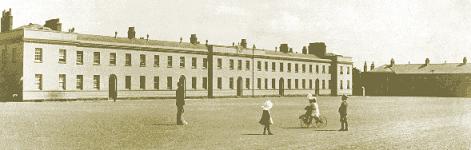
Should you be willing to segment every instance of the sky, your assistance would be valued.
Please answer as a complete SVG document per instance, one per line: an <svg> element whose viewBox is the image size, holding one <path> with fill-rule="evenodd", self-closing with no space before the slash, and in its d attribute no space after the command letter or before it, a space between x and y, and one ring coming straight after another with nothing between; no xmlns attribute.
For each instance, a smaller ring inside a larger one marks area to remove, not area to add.
<svg viewBox="0 0 471 150"><path fill-rule="evenodd" d="M199 42L208 40L210 44L229 45L240 42L240 39L247 39L248 45L255 44L257 48L273 50L282 43L286 43L296 52L300 53L302 48L313 42L326 42L328 52L352 57L357 68L362 68L365 61L370 65L373 61L378 66L389 63L391 58L395 59L396 64L419 63L424 63L425 58L430 58L431 63L454 63L461 62L464 57L471 57L471 0L315 0L259 0L255 2L251 0L102 0L33 0L29 1L15 0L0 0L0 9L12 8L14 19L14 28L31 23L44 24L45 20L56 18L60 18L64 31L73 27L79 33L105 35L113 36L116 30L119 36L126 37L128 26L135 26L138 37L145 37L148 33L151 39L173 41L179 41L180 37L185 41L189 41L190 34L197 34Z"/></svg>

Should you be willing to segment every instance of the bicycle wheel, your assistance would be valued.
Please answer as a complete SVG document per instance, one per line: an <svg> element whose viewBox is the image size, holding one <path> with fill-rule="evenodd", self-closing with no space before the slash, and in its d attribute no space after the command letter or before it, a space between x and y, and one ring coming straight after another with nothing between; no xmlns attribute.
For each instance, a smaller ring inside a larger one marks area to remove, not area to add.
<svg viewBox="0 0 471 150"><path fill-rule="evenodd" d="M323 116L320 116L319 119L319 121L316 121L315 124L316 128L323 128L327 126L327 118Z"/></svg>
<svg viewBox="0 0 471 150"><path fill-rule="evenodd" d="M299 117L300 126L304 128L308 127L307 126L307 124L305 122L305 118L302 116Z"/></svg>

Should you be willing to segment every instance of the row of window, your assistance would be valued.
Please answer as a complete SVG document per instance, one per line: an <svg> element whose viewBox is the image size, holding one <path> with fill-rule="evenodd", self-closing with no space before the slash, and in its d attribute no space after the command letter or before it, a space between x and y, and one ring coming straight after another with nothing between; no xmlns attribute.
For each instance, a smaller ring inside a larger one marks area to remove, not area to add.
<svg viewBox="0 0 471 150"><path fill-rule="evenodd" d="M42 74L35 74L35 83L36 89L41 90L43 89L43 79ZM76 75L76 90L83 90L84 79L82 75ZM66 90L66 74L59 74L59 89ZM294 89L300 89L298 88L306 89L306 79L301 79L301 85L299 85L299 79L294 79ZM93 75L93 89L100 90L100 75ZM158 90L160 86L160 80L159 76L154 76L153 81L153 89ZM140 89L146 89L146 76L140 76L139 81ZM125 89L130 90L132 81L131 76L125 76ZM171 76L167 76L167 89L173 89L173 81ZM192 77L191 80L192 85L192 89L197 89L197 77ZM217 88L222 90L222 78L218 76L217 81ZM203 76L202 81L202 85L203 89L207 89L207 78ZM229 80L229 88L234 90L234 78L230 77ZM245 88L250 90L250 78L245 78ZM262 90L262 78L257 78L257 88ZM276 89L276 80L274 77L271 82L271 89ZM291 84L292 79L287 79L287 89L293 89ZM264 88L268 90L268 80L266 77L264 80ZM313 80L309 78L309 89L313 89ZM326 88L325 80L322 80L322 89ZM343 89L343 80L340 80L340 89ZM351 81L347 80L347 89L350 89L350 82ZM242 85L243 79L240 82Z"/></svg>
<svg viewBox="0 0 471 150"><path fill-rule="evenodd" d="M64 65L67 61L67 51L64 49L59 49L59 55L58 62ZM84 62L84 51L76 51L76 64L81 66ZM43 60L42 55L42 48L35 48L35 62L40 64ZM100 65L101 61L100 52L93 52L93 65ZM306 71L306 64L300 64L294 63L294 72L299 72L299 67L301 70L304 74ZM132 58L130 53L125 53L125 66L131 66L132 62ZM140 61L139 65L142 67L146 67L146 58L147 58L145 54L140 54ZM116 65L116 53L110 53L109 62L110 65ZM154 55L154 67L160 67L160 55ZM173 56L167 56L167 67L172 69L173 65ZM185 57L181 55L179 67L185 68ZM192 68L196 69L198 60L196 57L192 57ZM217 58L217 68L222 69L223 63L221 58ZM237 60L237 69L242 71L243 62L242 60ZM229 59L229 69L234 70L234 63L235 63L233 59ZM262 72L262 61L257 61L257 70ZM284 73L284 63L280 61L279 66L279 71ZM276 63L271 61L271 70L272 72L276 71ZM250 61L246 60L245 63L245 69L250 71ZM292 63L287 63L287 72L292 72ZM264 70L267 71L269 70L269 62L265 61L264 64ZM202 63L203 68L207 68L207 59L203 58ZM320 69L319 65L315 65L315 72L320 74ZM310 73L313 73L313 65L309 65L308 69ZM326 73L326 66L322 64L322 74ZM343 74L343 66L340 66L340 74ZM347 74L350 74L350 67L347 67ZM329 74L331 68L327 67Z"/></svg>

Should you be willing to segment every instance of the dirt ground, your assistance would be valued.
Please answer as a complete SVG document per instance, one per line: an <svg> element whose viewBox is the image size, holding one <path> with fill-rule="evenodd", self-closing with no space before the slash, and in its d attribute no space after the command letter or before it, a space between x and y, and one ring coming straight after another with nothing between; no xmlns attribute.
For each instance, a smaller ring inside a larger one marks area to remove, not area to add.
<svg viewBox="0 0 471 150"><path fill-rule="evenodd" d="M213 99L189 99L185 108L185 117L189 124L185 126L175 126L176 111L175 100L124 100L115 102L107 101L36 102L10 102L0 103L0 148L5 149L471 149L471 99L463 98L398 97L352 97L348 100L349 106L348 111L349 131L345 132L336 131L340 128L339 117L337 110L341 102L339 97L319 97L319 106L322 114L328 118L328 126L322 129L308 128L300 128L298 118L307 102L305 97L273 97L269 98L235 98ZM263 128L258 122L261 114L261 106L265 99L271 99L274 104L272 111L274 123L272 129L275 135L261 135Z"/></svg>

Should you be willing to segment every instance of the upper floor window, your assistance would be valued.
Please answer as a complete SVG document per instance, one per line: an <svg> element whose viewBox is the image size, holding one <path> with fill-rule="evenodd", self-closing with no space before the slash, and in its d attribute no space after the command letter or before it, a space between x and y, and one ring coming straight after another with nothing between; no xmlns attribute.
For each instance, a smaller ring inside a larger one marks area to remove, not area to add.
<svg viewBox="0 0 471 150"><path fill-rule="evenodd" d="M306 69L305 66L306 68L305 64L302 64L302 71L304 74L306 70L304 69Z"/></svg>
<svg viewBox="0 0 471 150"><path fill-rule="evenodd" d="M312 73L313 72L312 65L309 65L309 72Z"/></svg>
<svg viewBox="0 0 471 150"><path fill-rule="evenodd" d="M295 71L297 74L298 70L298 64L295 64Z"/></svg>
<svg viewBox="0 0 471 150"><path fill-rule="evenodd" d="M185 57L181 56L183 57L180 57L180 68L184 68L185 66Z"/></svg>
<svg viewBox="0 0 471 150"><path fill-rule="evenodd" d="M316 73L319 73L319 65L316 65Z"/></svg>
<svg viewBox="0 0 471 150"><path fill-rule="evenodd" d="M250 70L250 61L246 61L246 70Z"/></svg>
<svg viewBox="0 0 471 150"><path fill-rule="evenodd" d="M41 63L43 59L42 56L42 48L35 48L35 51L34 62L39 63Z"/></svg>
<svg viewBox="0 0 471 150"><path fill-rule="evenodd" d="M203 69L206 69L208 65L207 58L203 58Z"/></svg>
<svg viewBox="0 0 471 150"><path fill-rule="evenodd" d="M223 59L219 58L217 60L217 66L220 70L222 67L222 60Z"/></svg>
<svg viewBox="0 0 471 150"><path fill-rule="evenodd" d="M167 59L167 68L172 68L173 67L172 56L168 56Z"/></svg>
<svg viewBox="0 0 471 150"><path fill-rule="evenodd" d="M261 71L262 66L261 68L261 62L259 61L257 61L257 70L260 71Z"/></svg>
<svg viewBox="0 0 471 150"><path fill-rule="evenodd" d="M100 63L100 52L94 52L93 55L93 64L95 65L99 65Z"/></svg>
<svg viewBox="0 0 471 150"><path fill-rule="evenodd" d="M232 71L234 68L234 61L235 60L231 59L229 61L229 67Z"/></svg>
<svg viewBox="0 0 471 150"><path fill-rule="evenodd" d="M325 74L325 65L322 65L322 73Z"/></svg>
<svg viewBox="0 0 471 150"><path fill-rule="evenodd" d="M272 67L272 72L275 72L276 70L276 63L274 62L272 62L272 66L271 69Z"/></svg>
<svg viewBox="0 0 471 150"><path fill-rule="evenodd" d="M131 66L132 65L132 61L131 54L130 53L126 53L125 56L125 66Z"/></svg>
<svg viewBox="0 0 471 150"><path fill-rule="evenodd" d="M282 63L280 63L279 69L280 67L280 72L283 72L284 70L284 64Z"/></svg>
<svg viewBox="0 0 471 150"><path fill-rule="evenodd" d="M66 62L66 50L64 49L59 49L59 63L65 64Z"/></svg>
<svg viewBox="0 0 471 150"><path fill-rule="evenodd" d="M343 66L340 66L340 74L343 74Z"/></svg>
<svg viewBox="0 0 471 150"><path fill-rule="evenodd" d="M197 68L197 58L196 57L192 57L192 68L195 69Z"/></svg>
<svg viewBox="0 0 471 150"><path fill-rule="evenodd" d="M290 72L291 72L291 63L288 63L287 67L287 71Z"/></svg>
<svg viewBox="0 0 471 150"><path fill-rule="evenodd" d="M154 67L159 67L160 65L160 59L159 55L154 55Z"/></svg>
<svg viewBox="0 0 471 150"><path fill-rule="evenodd" d="M76 64L78 65L82 65L83 63L83 51L76 51Z"/></svg>
<svg viewBox="0 0 471 150"><path fill-rule="evenodd" d="M347 67L347 74L350 74L350 67Z"/></svg>
<svg viewBox="0 0 471 150"><path fill-rule="evenodd" d="M269 64L266 60L265 63L265 71L268 71L269 66L267 65Z"/></svg>
<svg viewBox="0 0 471 150"><path fill-rule="evenodd" d="M110 61L109 59L110 63L109 61L110 65L116 65L116 53L110 53Z"/></svg>
<svg viewBox="0 0 471 150"><path fill-rule="evenodd" d="M144 54L140 54L140 65L141 67L145 67L146 65L146 55Z"/></svg>
<svg viewBox="0 0 471 150"><path fill-rule="evenodd" d="M237 66L238 70L242 70L242 60L238 60L238 68Z"/></svg>

